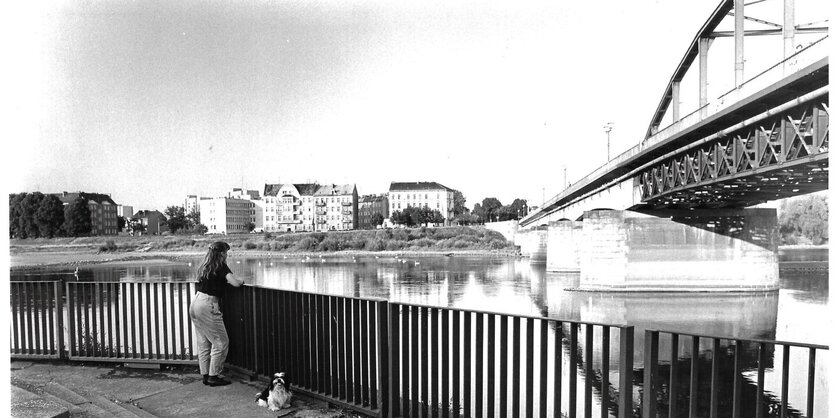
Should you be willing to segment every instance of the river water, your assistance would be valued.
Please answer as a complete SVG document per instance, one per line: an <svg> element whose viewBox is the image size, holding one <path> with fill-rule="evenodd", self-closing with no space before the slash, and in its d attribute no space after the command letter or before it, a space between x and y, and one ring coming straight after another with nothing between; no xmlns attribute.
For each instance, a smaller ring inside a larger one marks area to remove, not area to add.
<svg viewBox="0 0 835 418"><path fill-rule="evenodd" d="M761 339L826 344L831 323L828 313L828 271L809 272L781 269L780 291L759 293L642 293L572 292L579 275L548 273L543 265L532 264L526 259L457 256L350 256L327 254L308 257L279 255L267 258L236 257L232 251L228 262L231 269L248 283L273 288L349 296L379 298L406 303L548 317L565 320L635 325L636 351L643 346L643 330L654 329L750 339ZM200 258L178 262L129 262L81 267L78 273L79 280L100 281L191 281ZM820 351L817 360L816 386L822 395L816 398L816 416L828 416L827 381L828 351ZM805 374L794 368L790 378L790 416L804 416L805 410ZM780 259L784 267L798 261L828 261L828 250L781 250ZM67 278L71 271L57 270L37 273L11 273L12 280ZM766 377L766 390L773 394L780 394L780 377L772 370ZM794 350L790 352L792 364L803 364L807 358ZM780 353L775 351L772 365L779 369ZM748 377L756 381L756 374Z"/></svg>

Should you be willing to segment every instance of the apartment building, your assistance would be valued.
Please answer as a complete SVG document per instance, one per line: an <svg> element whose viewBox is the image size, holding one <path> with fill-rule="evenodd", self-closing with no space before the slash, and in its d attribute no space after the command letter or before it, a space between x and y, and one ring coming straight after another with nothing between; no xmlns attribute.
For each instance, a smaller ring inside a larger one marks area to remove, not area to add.
<svg viewBox="0 0 835 418"><path fill-rule="evenodd" d="M315 231L320 231L343 230L350 230L358 228L358 193L355 185L349 184L340 185L333 184L329 185L323 185L318 188L313 196L314 206Z"/></svg>
<svg viewBox="0 0 835 418"><path fill-rule="evenodd" d="M90 211L91 223L91 235L118 235L117 209L118 205L111 199L110 195L97 193L77 192L71 193L63 192L61 193L51 193L58 197L65 206L76 200L79 197L87 200L88 207Z"/></svg>
<svg viewBox="0 0 835 418"><path fill-rule="evenodd" d="M250 223L257 228L259 221L256 217L256 205L251 200L238 198L226 197L218 197L214 198L200 198L199 204L200 216L200 223L206 226L209 233L220 233L224 234L239 233L246 233L250 232Z"/></svg>
<svg viewBox="0 0 835 418"><path fill-rule="evenodd" d="M364 195L359 200L359 204L358 229L373 229L376 227L372 221L373 216L378 212L384 219L389 217L389 208L388 197L383 194L379 195Z"/></svg>
<svg viewBox="0 0 835 418"><path fill-rule="evenodd" d="M185 200L183 208L184 208L184 213L187 215L191 213L196 210L199 211L199 197L196 195L188 195Z"/></svg>
<svg viewBox="0 0 835 418"><path fill-rule="evenodd" d="M392 182L390 186L388 198L389 210L390 213L410 207L427 207L432 210L438 210L445 219L444 225L449 225L450 220L453 216L454 203L453 202L454 190L435 182Z"/></svg>
<svg viewBox="0 0 835 418"><path fill-rule="evenodd" d="M132 206L122 205L117 205L117 216L120 216L126 219L130 218L135 214L134 210Z"/></svg>
<svg viewBox="0 0 835 418"><path fill-rule="evenodd" d="M167 230L166 221L167 223L167 218L160 212L156 210L139 210L131 218L139 221L144 228L144 231L139 232L138 235L158 235Z"/></svg>
<svg viewBox="0 0 835 418"><path fill-rule="evenodd" d="M264 195L263 230L267 232L289 232L312 231L312 219L308 224L311 228L305 228L303 202L304 196L311 197L319 185L313 184L265 184ZM312 201L308 207L313 208Z"/></svg>

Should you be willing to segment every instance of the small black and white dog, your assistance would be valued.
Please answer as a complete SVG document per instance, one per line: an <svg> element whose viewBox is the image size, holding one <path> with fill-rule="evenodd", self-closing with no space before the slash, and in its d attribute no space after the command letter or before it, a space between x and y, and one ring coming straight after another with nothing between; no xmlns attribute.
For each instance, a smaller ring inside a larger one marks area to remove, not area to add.
<svg viewBox="0 0 835 418"><path fill-rule="evenodd" d="M259 406L266 406L272 411L276 411L280 409L290 407L290 402L291 394L289 385L285 380L285 372L281 372L275 374L270 382L264 390L257 394L256 401Z"/></svg>

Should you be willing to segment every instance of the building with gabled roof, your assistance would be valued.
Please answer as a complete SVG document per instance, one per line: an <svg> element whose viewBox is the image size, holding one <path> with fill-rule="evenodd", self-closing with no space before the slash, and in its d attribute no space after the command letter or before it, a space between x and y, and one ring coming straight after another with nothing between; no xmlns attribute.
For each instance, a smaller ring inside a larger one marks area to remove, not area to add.
<svg viewBox="0 0 835 418"><path fill-rule="evenodd" d="M314 209L315 231L346 230L350 230L358 228L358 192L355 184L331 184L320 186L313 195L314 205Z"/></svg>
<svg viewBox="0 0 835 418"><path fill-rule="evenodd" d="M396 211L401 211L408 207L427 207L431 210L438 210L445 219L444 225L449 225L450 220L453 216L454 202L453 202L455 190L442 185L436 182L392 182L390 186L388 197L390 214Z"/></svg>
<svg viewBox="0 0 835 418"><path fill-rule="evenodd" d="M108 194L81 192L75 192L69 193L65 191L61 193L50 193L58 198L65 206L80 198L86 199L90 211L91 223L91 235L118 235L118 223L117 219L118 213L118 206Z"/></svg>
<svg viewBox="0 0 835 418"><path fill-rule="evenodd" d="M372 221L375 214L379 213L384 219L389 217L389 210L388 197L384 194L378 195L365 195L359 198L359 204L358 229L374 229L375 227Z"/></svg>

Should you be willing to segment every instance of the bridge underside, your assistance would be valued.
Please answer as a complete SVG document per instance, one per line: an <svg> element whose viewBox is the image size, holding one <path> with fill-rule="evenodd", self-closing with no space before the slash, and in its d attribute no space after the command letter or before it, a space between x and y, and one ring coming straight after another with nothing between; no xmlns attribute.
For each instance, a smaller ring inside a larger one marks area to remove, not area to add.
<svg viewBox="0 0 835 418"><path fill-rule="evenodd" d="M717 138L657 163L646 169L639 176L642 206L649 209L705 207L709 208L750 206L769 201L828 189L828 142L829 138L828 93L813 100L778 112L770 117Z"/></svg>

